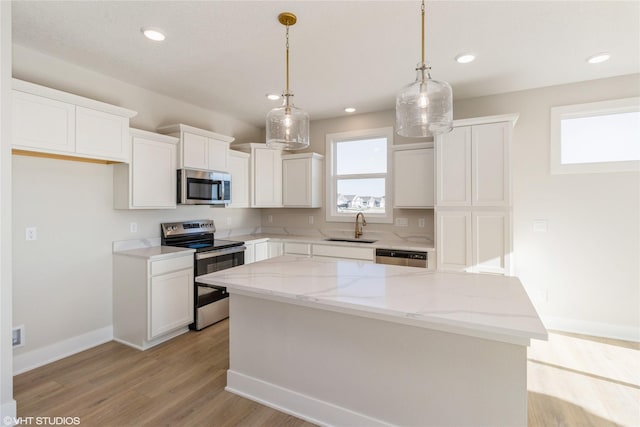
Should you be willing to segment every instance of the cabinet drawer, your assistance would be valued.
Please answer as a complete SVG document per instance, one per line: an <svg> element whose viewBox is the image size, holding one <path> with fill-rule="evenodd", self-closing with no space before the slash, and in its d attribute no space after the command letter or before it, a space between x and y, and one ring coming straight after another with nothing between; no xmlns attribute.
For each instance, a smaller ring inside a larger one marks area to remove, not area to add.
<svg viewBox="0 0 640 427"><path fill-rule="evenodd" d="M311 255L311 245L307 243L289 242L284 242L284 254L288 254Z"/></svg>
<svg viewBox="0 0 640 427"><path fill-rule="evenodd" d="M351 247L324 245L313 245L313 256L320 256L336 258L343 258L373 261L374 258L373 253L374 253L373 248Z"/></svg>
<svg viewBox="0 0 640 427"><path fill-rule="evenodd" d="M192 268L194 264L193 254L189 254L188 256L184 256L162 260L152 261L150 270L152 276L163 274L169 272L187 268Z"/></svg>

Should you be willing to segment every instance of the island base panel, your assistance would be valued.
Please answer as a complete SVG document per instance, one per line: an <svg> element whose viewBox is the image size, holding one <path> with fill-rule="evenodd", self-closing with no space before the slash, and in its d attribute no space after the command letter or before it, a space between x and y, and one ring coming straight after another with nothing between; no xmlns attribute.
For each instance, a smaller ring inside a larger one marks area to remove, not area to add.
<svg viewBox="0 0 640 427"><path fill-rule="evenodd" d="M464 425L527 426L526 347L433 330L239 294L230 294L230 364L227 387L230 391L316 423L328 425L418 425L459 426Z"/></svg>

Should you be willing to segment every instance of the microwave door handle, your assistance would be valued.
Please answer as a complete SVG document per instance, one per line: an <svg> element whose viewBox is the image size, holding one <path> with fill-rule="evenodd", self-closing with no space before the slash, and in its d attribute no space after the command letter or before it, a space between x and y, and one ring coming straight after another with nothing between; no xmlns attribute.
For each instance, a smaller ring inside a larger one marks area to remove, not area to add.
<svg viewBox="0 0 640 427"><path fill-rule="evenodd" d="M221 180L218 185L219 189L218 200L223 201L225 200L224 195L225 197L224 186L224 182Z"/></svg>

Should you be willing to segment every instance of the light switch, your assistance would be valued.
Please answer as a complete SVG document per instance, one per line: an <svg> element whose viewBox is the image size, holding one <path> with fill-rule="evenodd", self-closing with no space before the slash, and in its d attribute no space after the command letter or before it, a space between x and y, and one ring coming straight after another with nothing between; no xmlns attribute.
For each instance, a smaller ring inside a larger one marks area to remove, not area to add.
<svg viewBox="0 0 640 427"><path fill-rule="evenodd" d="M542 232L546 233L548 230L548 224L547 220L534 220L533 223L533 231L536 232Z"/></svg>
<svg viewBox="0 0 640 427"><path fill-rule="evenodd" d="M32 241L37 240L37 228L35 227L27 227L25 230L25 237L27 241Z"/></svg>

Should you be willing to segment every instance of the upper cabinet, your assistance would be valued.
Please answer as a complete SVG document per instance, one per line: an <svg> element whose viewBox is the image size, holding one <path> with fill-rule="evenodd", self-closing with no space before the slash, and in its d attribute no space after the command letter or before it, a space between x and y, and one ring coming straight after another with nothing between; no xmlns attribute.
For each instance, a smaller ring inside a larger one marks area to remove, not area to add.
<svg viewBox="0 0 640 427"><path fill-rule="evenodd" d="M434 150L432 144L428 143L420 143L416 144L407 144L393 147L393 176L394 198L393 202L395 208L434 208L434 193L435 189L434 180Z"/></svg>
<svg viewBox="0 0 640 427"><path fill-rule="evenodd" d="M231 202L227 207L234 208L245 208L250 207L250 155L247 153L234 150L229 150L229 172L231 175Z"/></svg>
<svg viewBox="0 0 640 427"><path fill-rule="evenodd" d="M131 164L118 164L114 166L114 208L119 209L167 209L176 208L177 201L176 196L176 163L178 138L130 128L131 138Z"/></svg>
<svg viewBox="0 0 640 427"><path fill-rule="evenodd" d="M250 154L250 203L251 207L264 208L282 207L282 151L268 148L264 143L235 144L233 148Z"/></svg>
<svg viewBox="0 0 640 427"><path fill-rule="evenodd" d="M284 207L313 208L318 208L322 206L322 183L324 156L316 153L304 153L298 154L282 155L282 195Z"/></svg>
<svg viewBox="0 0 640 427"><path fill-rule="evenodd" d="M510 145L513 122L506 121L487 123L455 127L450 133L438 136L436 140L437 185L436 190L438 206L510 206Z"/></svg>
<svg viewBox="0 0 640 427"><path fill-rule="evenodd" d="M16 150L128 163L130 158L129 131L129 119L137 114L133 111L64 92L15 79L13 79L12 105L13 127L12 149Z"/></svg>
<svg viewBox="0 0 640 427"><path fill-rule="evenodd" d="M229 172L229 145L235 138L208 131L183 124L177 124L160 127L157 130L160 134L167 134L179 138L180 142L178 152L178 168L183 169L193 169L214 171Z"/></svg>

